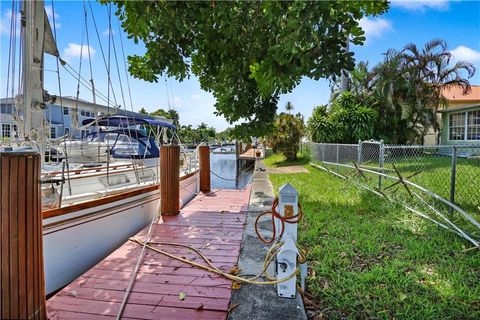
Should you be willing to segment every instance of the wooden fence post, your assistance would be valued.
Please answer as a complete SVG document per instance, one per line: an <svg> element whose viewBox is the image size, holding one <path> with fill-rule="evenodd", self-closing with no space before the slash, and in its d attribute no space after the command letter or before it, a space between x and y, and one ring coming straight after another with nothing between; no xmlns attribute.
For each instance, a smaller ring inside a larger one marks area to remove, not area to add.
<svg viewBox="0 0 480 320"><path fill-rule="evenodd" d="M43 249L42 212L40 176L41 171L39 154L35 152L0 152L0 175L1 179L0 190L1 205L0 216L0 237L1 241L0 250L0 280L1 284L0 293L0 319L46 319Z"/></svg>
<svg viewBox="0 0 480 320"><path fill-rule="evenodd" d="M211 190L210 166L210 150L209 146L199 146L198 150L199 154L200 182L200 191L203 192L210 192Z"/></svg>
<svg viewBox="0 0 480 320"><path fill-rule="evenodd" d="M161 215L177 215L180 211L180 194L179 189L180 159L180 147L171 145L172 146L160 146L160 178L161 200Z"/></svg>

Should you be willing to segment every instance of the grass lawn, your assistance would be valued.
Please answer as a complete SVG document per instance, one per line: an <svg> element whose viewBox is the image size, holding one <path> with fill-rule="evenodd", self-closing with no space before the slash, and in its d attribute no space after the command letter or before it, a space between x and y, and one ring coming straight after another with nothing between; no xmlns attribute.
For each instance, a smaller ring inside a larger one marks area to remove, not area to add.
<svg viewBox="0 0 480 320"><path fill-rule="evenodd" d="M327 173L309 166L305 159L298 161L311 172L294 174L270 174L270 179L276 191L286 181L295 186L299 192L305 216L299 227L299 243L308 250L309 274L307 282L307 292L312 301L309 307L315 306L318 318L337 319L349 318L410 319L480 319L480 250L461 252L471 245L459 237L428 222L365 191L359 190L350 184ZM268 166L287 166L282 156L273 155L264 160Z"/></svg>
<svg viewBox="0 0 480 320"><path fill-rule="evenodd" d="M452 159L448 156L425 156L411 159L407 157L394 162L385 164L385 168L393 168L392 163L396 166L405 177L418 171L422 172L409 180L429 189L448 200L450 197ZM458 157L457 161L456 172L456 184L455 182L456 191L455 202L464 209L473 214L480 213L480 189L477 184L480 180L480 159L467 159Z"/></svg>

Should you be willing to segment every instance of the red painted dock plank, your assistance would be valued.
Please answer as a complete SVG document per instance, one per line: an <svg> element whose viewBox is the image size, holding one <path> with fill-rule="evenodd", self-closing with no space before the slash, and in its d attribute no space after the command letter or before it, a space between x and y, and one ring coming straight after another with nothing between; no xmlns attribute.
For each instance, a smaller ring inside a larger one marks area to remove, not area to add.
<svg viewBox="0 0 480 320"><path fill-rule="evenodd" d="M226 319L232 292L231 281L220 276L165 256L159 253L147 250L123 314L123 319ZM151 242L157 242L156 246L165 251L205 265L204 260L191 249L162 245L158 242L180 243L200 249L216 266L226 271L237 264L250 194L250 188L243 190L221 190L208 195L199 195L176 216L163 217L153 228ZM116 316L141 250L141 246L131 242L127 242L95 266L47 301L47 311L50 319L111 319ZM148 226L134 237L144 240L148 231ZM185 299L179 300L180 291L185 294Z"/></svg>

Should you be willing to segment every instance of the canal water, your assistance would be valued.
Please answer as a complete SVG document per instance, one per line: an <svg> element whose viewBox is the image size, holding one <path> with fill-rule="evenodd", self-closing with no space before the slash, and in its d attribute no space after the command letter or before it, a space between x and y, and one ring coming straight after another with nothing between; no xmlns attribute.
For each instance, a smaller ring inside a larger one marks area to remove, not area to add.
<svg viewBox="0 0 480 320"><path fill-rule="evenodd" d="M249 183L254 169L254 162L249 162L239 168L239 172L237 173L235 154L226 154L210 153L211 185L212 189L241 189L245 187L245 185Z"/></svg>

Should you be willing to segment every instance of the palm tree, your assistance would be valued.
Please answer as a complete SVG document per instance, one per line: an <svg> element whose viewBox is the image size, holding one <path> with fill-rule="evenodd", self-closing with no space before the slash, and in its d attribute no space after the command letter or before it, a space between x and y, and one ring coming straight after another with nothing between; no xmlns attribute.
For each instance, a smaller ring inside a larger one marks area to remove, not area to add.
<svg viewBox="0 0 480 320"><path fill-rule="evenodd" d="M417 105L418 109L415 116L410 123L412 129L419 124L419 142L423 143L423 138L431 127L437 132L440 127L436 114L439 107L446 105L446 101L441 94L442 90L454 87L461 87L466 95L472 88L468 79L475 74L475 68L472 63L465 61L458 61L452 67L451 62L452 56L445 41L440 39L435 39L426 43L420 51L414 43L406 45L402 53L405 65L405 72L409 75L410 83L410 105ZM467 78L463 76L466 72Z"/></svg>
<svg viewBox="0 0 480 320"><path fill-rule="evenodd" d="M177 111L172 109L171 109L167 112L168 114L168 118L172 120L173 120L173 124L178 127L179 125L179 115Z"/></svg>
<svg viewBox="0 0 480 320"><path fill-rule="evenodd" d="M289 112L287 113L291 114L291 112L294 108L293 104L289 101L288 101L285 106L285 109Z"/></svg>

